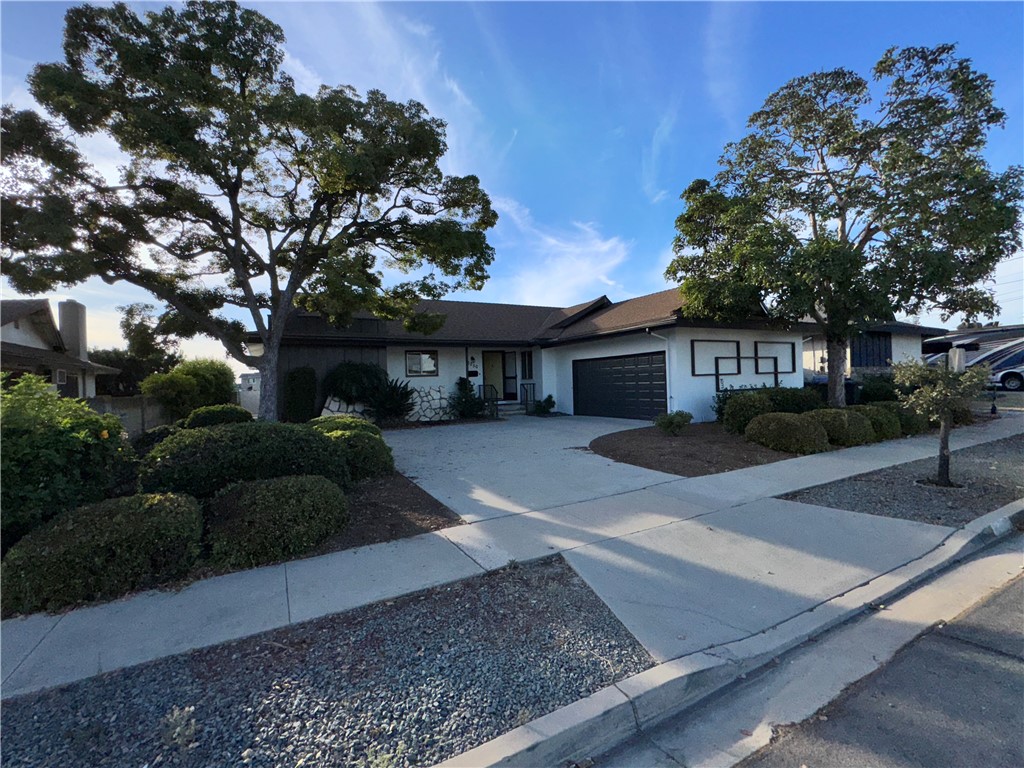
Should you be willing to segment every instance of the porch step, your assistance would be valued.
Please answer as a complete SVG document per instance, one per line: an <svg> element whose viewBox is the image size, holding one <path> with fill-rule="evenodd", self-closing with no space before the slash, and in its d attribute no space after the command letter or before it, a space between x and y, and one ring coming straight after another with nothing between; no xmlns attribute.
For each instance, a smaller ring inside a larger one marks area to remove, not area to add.
<svg viewBox="0 0 1024 768"><path fill-rule="evenodd" d="M498 403L497 406L499 416L519 415L526 415L526 409L524 405L520 403Z"/></svg>

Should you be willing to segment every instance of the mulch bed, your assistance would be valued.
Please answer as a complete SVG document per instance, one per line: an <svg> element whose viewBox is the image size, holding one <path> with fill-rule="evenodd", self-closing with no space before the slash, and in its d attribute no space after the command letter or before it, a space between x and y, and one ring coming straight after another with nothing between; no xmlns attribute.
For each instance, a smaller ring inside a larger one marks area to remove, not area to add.
<svg viewBox="0 0 1024 768"><path fill-rule="evenodd" d="M746 441L742 436L731 434L719 423L700 423L687 426L685 434L680 436L669 436L656 427L647 427L604 435L591 442L589 448L595 453L618 462L685 477L692 477L713 474L765 464L792 458L792 454L777 451Z"/></svg>

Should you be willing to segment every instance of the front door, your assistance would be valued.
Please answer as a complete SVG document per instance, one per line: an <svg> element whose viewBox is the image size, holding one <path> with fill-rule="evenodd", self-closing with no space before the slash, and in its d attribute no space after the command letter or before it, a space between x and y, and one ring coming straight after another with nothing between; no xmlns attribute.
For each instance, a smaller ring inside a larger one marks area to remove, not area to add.
<svg viewBox="0 0 1024 768"><path fill-rule="evenodd" d="M492 397L496 394L499 399L507 401L518 401L517 390L516 363L516 352L483 351L483 382L485 390L485 397Z"/></svg>

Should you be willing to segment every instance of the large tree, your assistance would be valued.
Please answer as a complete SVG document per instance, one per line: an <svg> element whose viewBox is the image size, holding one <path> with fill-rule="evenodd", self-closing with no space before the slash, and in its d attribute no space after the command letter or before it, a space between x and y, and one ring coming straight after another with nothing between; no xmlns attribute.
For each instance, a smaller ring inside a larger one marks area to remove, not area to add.
<svg viewBox="0 0 1024 768"><path fill-rule="evenodd" d="M993 81L956 55L952 45L933 48L889 49L873 69L873 82L843 68L796 78L771 95L749 121L750 134L725 148L716 180L696 180L681 195L686 207L676 221L675 258L665 275L681 282L684 313L697 317L734 320L748 315L759 303L783 323L812 317L827 341L830 405L843 406L847 343L853 334L872 324L891 321L895 313L915 314L923 310L991 316L998 310L991 295L979 283L991 276L997 263L1020 247L1021 168L993 172L983 157L988 131L1004 123L1005 113L993 104Z"/></svg>
<svg viewBox="0 0 1024 768"><path fill-rule="evenodd" d="M498 219L476 177L444 175L438 164L446 150L445 125L417 102L395 103L376 90L361 97L349 87L322 87L316 95L300 94L282 69L284 36L280 28L260 14L231 2L191 2L140 16L127 5L77 7L67 11L63 62L37 66L30 78L31 93L54 119L4 107L2 144L3 182L2 235L4 272L19 291L33 293L99 276L108 283L127 282L146 289L165 304L160 327L186 337L201 333L220 340L231 357L262 372L261 418L276 419L278 353L286 316L297 305L322 312L339 324L362 308L422 330L436 328L441 319L414 311L420 298L437 298L452 290L481 288L494 253L484 234ZM92 133L111 136L128 159L118 183L109 183L80 154L75 139ZM245 324L224 311L234 307L245 309L263 345L263 354L254 357L245 343ZM405 274L397 284L384 285L381 264Z"/></svg>
<svg viewBox="0 0 1024 768"><path fill-rule="evenodd" d="M126 343L126 349L94 349L89 351L90 361L120 369L120 373L115 376L102 376L97 381L97 394L121 396L138 395L141 391L141 382L152 373L166 373L181 361L181 356L178 352L179 344L175 336L163 332L158 321L155 317L153 304L135 303L116 308L123 314L119 325Z"/></svg>

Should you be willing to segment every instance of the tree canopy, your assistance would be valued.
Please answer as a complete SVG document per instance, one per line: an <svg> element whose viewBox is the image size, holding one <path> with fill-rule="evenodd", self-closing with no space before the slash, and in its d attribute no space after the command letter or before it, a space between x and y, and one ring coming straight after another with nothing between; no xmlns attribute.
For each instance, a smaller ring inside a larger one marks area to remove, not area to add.
<svg viewBox="0 0 1024 768"><path fill-rule="evenodd" d="M167 372L182 360L178 350L179 344L176 338L163 332L153 315L155 310L153 305L142 303L135 303L117 308L122 314L120 327L127 344L126 349L90 349L89 356L91 361L120 369L120 373L115 376L100 376L97 380L97 394L123 396L140 394L142 381L151 374Z"/></svg>
<svg viewBox="0 0 1024 768"><path fill-rule="evenodd" d="M122 281L142 287L164 303L160 327L183 337L204 334L219 339L233 358L262 371L261 418L277 417L277 356L285 319L296 305L321 312L340 324L362 309L424 331L438 327L440 318L416 314L416 302L455 290L482 288L494 253L484 234L498 219L476 177L445 175L438 164L446 151L445 124L416 102L399 103L372 89L363 98L350 87L323 87L314 95L300 93L284 70L283 30L261 14L231 2L190 2L139 16L127 5L72 7L65 17L64 62L38 65L29 79L32 94L53 118L4 106L2 136L3 191L2 220L3 268L17 290L31 294L98 276L110 284ZM110 135L129 159L116 183L109 183L77 149L76 138L92 134ZM252 356L245 344L245 324L230 316L232 306L246 310L265 352ZM385 265L405 275L396 285L385 285L381 270Z"/></svg>
<svg viewBox="0 0 1024 768"><path fill-rule="evenodd" d="M1020 247L1022 174L1020 167L994 172L983 157L988 132L1004 123L1005 113L993 103L993 81L957 55L952 44L930 48L890 48L873 68L873 82L844 68L795 78L771 95L749 121L749 134L725 148L715 181L695 180L683 192L684 210L676 220L675 257L665 275L681 282L683 312L693 317L733 320L748 316L761 303L773 318L789 323L809 318L819 326L828 343L830 404L842 406L847 340L871 324L892 321L895 314L937 310L944 314L993 315L998 309L991 294L981 285L998 263Z"/></svg>

